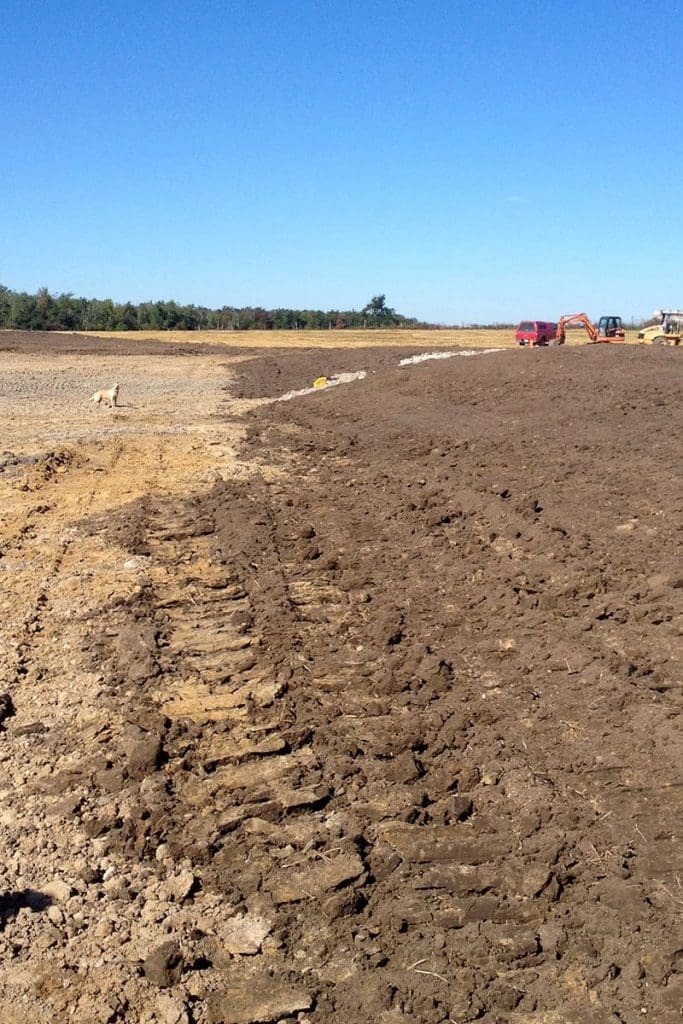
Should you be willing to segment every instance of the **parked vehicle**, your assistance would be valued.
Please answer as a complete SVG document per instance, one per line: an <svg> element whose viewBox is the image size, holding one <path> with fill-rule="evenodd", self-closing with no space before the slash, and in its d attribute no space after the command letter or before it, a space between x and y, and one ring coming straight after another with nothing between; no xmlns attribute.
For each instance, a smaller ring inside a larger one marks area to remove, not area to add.
<svg viewBox="0 0 683 1024"><path fill-rule="evenodd" d="M548 345L556 336L557 324L552 322L534 321L523 321L518 326L515 335L515 339L520 346L526 345L531 347Z"/></svg>

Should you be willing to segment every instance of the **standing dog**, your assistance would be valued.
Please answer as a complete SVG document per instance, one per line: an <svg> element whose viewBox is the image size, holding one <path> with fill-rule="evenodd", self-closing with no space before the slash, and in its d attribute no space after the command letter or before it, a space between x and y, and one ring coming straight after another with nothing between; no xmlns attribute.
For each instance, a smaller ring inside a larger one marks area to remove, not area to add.
<svg viewBox="0 0 683 1024"><path fill-rule="evenodd" d="M119 385L118 383L108 390L102 390L98 391L92 396L91 401L97 405L101 404L103 402L107 403L110 408L116 407L119 390Z"/></svg>

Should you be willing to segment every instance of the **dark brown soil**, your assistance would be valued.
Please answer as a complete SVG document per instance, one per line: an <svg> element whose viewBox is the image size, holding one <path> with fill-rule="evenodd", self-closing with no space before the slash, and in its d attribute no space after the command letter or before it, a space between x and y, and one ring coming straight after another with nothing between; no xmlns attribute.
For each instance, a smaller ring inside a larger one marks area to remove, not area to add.
<svg viewBox="0 0 683 1024"><path fill-rule="evenodd" d="M124 685L138 688L125 735L100 738L104 760L81 811L93 834L110 837L113 848L156 865L160 843L176 861L189 857L200 890L220 894L231 913L253 913L269 922L272 943L260 956L231 958L197 923L172 973L201 1021L308 1020L315 1023L484 1021L488 1024L625 1024L680 1021L682 953L680 672L682 570L678 562L681 356L678 352L588 347L562 351L506 353L381 371L366 380L254 412L243 456L263 468L251 481L223 482L178 506L132 506L115 530L116 543L165 565L170 583L149 585L131 605L105 610L94 624L114 706ZM281 368L271 355L244 364L237 388L246 396L305 386L324 369L320 354L296 353ZM334 361L334 371L368 365L361 352ZM107 792L120 802L106 818L95 813ZM249 986L268 1004L254 1010Z"/></svg>
<svg viewBox="0 0 683 1024"><path fill-rule="evenodd" d="M266 353L240 363L234 370L234 377L229 387L230 394L238 398L276 398L291 391L309 387L317 377L365 370L371 375L375 373L384 373L396 367L399 360L424 351L423 349L405 346L398 348L318 349L271 349Z"/></svg>
<svg viewBox="0 0 683 1024"><path fill-rule="evenodd" d="M181 355L204 355L216 353L216 346L200 343L172 343L146 338L131 341L130 337L110 335L103 337L91 337L75 333L69 334L38 331L33 332L11 331L0 331L0 352L9 352L25 354L56 354L115 356L164 355L169 357ZM228 355L242 350L225 347L220 350Z"/></svg>

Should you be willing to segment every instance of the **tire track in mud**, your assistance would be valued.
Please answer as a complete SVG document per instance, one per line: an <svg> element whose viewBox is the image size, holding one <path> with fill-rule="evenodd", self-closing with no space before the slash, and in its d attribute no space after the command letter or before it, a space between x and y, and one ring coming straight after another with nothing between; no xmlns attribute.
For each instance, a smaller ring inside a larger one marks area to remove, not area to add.
<svg viewBox="0 0 683 1024"><path fill-rule="evenodd" d="M572 790L546 760L524 757L531 722L507 726L503 743L495 703L504 681L481 661L444 657L438 646L421 646L405 610L382 600L371 574L360 571L337 534L328 535L315 502L305 499L292 514L288 489L254 480L248 486L220 485L199 513L171 511L168 519L156 520L147 540L157 562L173 566L171 592L159 585L149 605L158 630L160 686L149 695L172 723L166 735L166 784L172 787L162 830L149 829L150 853L161 844L176 858L189 857L206 890L221 893L240 913L263 915L278 927L283 956L269 955L278 972L290 969L295 947L319 1008L311 1019L338 1020L371 1003L377 1012L418 1013L418 1019L438 1020L438 1012L457 1012L463 1020L480 1018L488 1006L508 1009L538 1000L545 987L543 965L571 955L587 935L574 913L607 871L606 899L623 904L634 877L632 851L611 843L596 825L590 841L571 832L584 812L587 794ZM460 521L457 547L478 551L486 521ZM208 958L203 992L230 991L235 977L224 970L213 977ZM450 1010L443 1000L440 978L446 978ZM356 575L356 589L343 574L349 567ZM182 718L193 723L173 736ZM260 664L266 678L251 675ZM194 952L211 948L203 939Z"/></svg>
<svg viewBox="0 0 683 1024"><path fill-rule="evenodd" d="M412 449L413 478L398 463L385 473L378 467L387 449L353 459L354 425L365 415L367 433L382 429L368 408L376 398L357 395L347 415L337 397L320 412L265 415L256 429L253 453L298 464L288 499L304 530L297 549L287 511L275 512L291 594L302 603L295 650L307 666L308 681L294 660L289 695L313 734L310 743L336 784L324 814L352 813L362 838L361 861L372 869L371 879L358 886L361 907L346 894L346 911L369 942L381 935L372 983L354 961L353 981L319 993L321 1021L374 1005L377 1012L418 1011L418 1019L439 1020L438 984L421 979L421 991L381 1004L379 978L396 982L396 950L409 948L432 976L468 978L458 1013L462 1019L539 1019L560 984L567 1019L626 1020L660 998L657 1015L674 1020L676 957L661 920L671 917L665 892L675 899L676 791L672 717L680 703L673 648L676 579L651 573L652 557L661 557L661 529L643 507L638 543L623 544L639 499L624 490L624 474L593 476L589 519L548 500L547 476L558 480L565 501L574 502L561 449L554 440L545 459L534 434L523 431L519 451L500 443L464 445L457 460L475 486L462 485L460 465L441 472L447 448L438 436ZM344 706L358 699L359 718L328 706L327 721L315 720L316 700L340 676L338 661L351 651L354 639L365 640L367 673L357 670L342 689ZM350 598L354 589L371 591L371 613L345 622L336 594ZM383 915L393 905L406 940L394 939ZM602 406L593 429L612 428ZM665 782L651 785L654 755ZM324 975L319 956L311 970ZM541 408L538 393L527 408ZM318 923L318 947L326 943Z"/></svg>

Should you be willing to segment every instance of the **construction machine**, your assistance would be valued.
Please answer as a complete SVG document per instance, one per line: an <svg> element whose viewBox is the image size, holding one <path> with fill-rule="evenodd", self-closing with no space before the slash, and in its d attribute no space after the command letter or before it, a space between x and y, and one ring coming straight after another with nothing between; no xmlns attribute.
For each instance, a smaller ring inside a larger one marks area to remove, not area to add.
<svg viewBox="0 0 683 1024"><path fill-rule="evenodd" d="M600 317L596 328L585 313L577 313L560 317L558 322L556 335L553 344L565 344L565 328L571 324L579 324L584 327L592 343L599 343L623 342L625 338L621 317L613 315Z"/></svg>
<svg viewBox="0 0 683 1024"><path fill-rule="evenodd" d="M658 310L652 318L657 319L659 323L641 330L637 335L638 341L645 344L674 346L680 346L683 335L683 310Z"/></svg>

